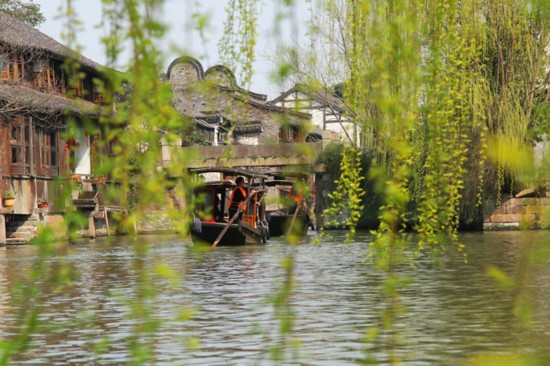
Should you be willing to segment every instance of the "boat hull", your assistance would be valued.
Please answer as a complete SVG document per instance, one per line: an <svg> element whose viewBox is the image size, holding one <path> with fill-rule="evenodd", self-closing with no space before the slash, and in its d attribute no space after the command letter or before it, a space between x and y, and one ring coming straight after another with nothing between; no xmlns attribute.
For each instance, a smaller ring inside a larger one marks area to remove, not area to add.
<svg viewBox="0 0 550 366"><path fill-rule="evenodd" d="M260 230L251 227L243 223L241 224L232 224L222 237L217 245L220 246L236 246L248 244L258 244L262 242L262 235ZM201 222L201 232L191 230L191 236L194 243L198 243L212 245L226 226L226 223L219 223Z"/></svg>
<svg viewBox="0 0 550 366"><path fill-rule="evenodd" d="M269 225L269 233L271 237L279 237L287 234L288 230L293 218L293 215L289 215L272 213L270 216ZM292 226L291 234L301 236L306 235L308 227L308 223L307 219L305 215L297 215Z"/></svg>

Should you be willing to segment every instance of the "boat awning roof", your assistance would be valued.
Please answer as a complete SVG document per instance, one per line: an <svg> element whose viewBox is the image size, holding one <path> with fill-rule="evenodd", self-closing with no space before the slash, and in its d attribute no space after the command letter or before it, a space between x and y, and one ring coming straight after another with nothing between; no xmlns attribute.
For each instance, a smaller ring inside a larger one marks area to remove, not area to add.
<svg viewBox="0 0 550 366"><path fill-rule="evenodd" d="M200 185L199 189L211 188L218 189L216 188L221 188L225 189L227 188L231 188L235 186L234 182L229 180L226 180L222 181L218 181L204 182L204 183Z"/></svg>

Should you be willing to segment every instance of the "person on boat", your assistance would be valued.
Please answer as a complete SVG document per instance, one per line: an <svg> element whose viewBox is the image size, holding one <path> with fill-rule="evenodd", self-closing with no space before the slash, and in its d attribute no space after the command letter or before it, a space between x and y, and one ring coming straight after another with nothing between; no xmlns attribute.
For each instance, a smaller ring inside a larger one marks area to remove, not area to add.
<svg viewBox="0 0 550 366"><path fill-rule="evenodd" d="M290 202L290 204L288 208L289 214L294 214L294 213L301 201L302 201L303 197L301 189L294 184L289 192L288 197L287 197Z"/></svg>
<svg viewBox="0 0 550 366"><path fill-rule="evenodd" d="M244 203L246 199L247 195L245 188L245 183L244 178L241 176L235 180L236 186L233 190L230 196L230 200L228 210L229 216L229 220L235 215L238 210ZM238 218L240 221L242 214L242 210Z"/></svg>
<svg viewBox="0 0 550 366"><path fill-rule="evenodd" d="M290 215L294 215L295 212L301 204L301 210L300 215L302 212L305 216L305 226L314 230L314 226L311 219L309 213L309 209L305 206L308 206L306 202L302 202L303 198L304 199L301 188L294 184L288 195L288 198L291 202L289 208L288 206L288 211Z"/></svg>

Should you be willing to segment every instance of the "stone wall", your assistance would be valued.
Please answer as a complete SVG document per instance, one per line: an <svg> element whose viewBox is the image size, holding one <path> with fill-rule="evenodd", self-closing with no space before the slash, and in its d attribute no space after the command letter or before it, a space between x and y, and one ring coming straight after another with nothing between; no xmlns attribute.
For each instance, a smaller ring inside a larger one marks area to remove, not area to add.
<svg viewBox="0 0 550 366"><path fill-rule="evenodd" d="M550 227L550 198L545 197L539 198L509 198L504 200L498 208L494 201L486 201L484 205L484 230L508 230L531 229L545 229Z"/></svg>

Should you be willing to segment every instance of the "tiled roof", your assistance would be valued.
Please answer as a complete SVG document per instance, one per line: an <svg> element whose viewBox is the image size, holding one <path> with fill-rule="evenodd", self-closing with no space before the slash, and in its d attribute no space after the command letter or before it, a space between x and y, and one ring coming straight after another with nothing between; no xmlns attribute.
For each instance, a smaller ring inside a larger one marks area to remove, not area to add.
<svg viewBox="0 0 550 366"><path fill-rule="evenodd" d="M69 56L75 57L78 62L84 67L96 70L102 67L101 65L81 55L77 54L57 41L20 20L0 11L0 43L23 49L38 50L48 52L60 59L63 60Z"/></svg>

